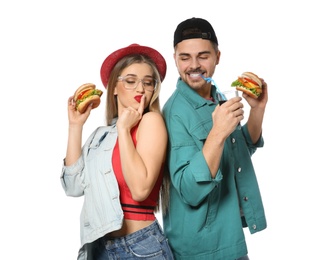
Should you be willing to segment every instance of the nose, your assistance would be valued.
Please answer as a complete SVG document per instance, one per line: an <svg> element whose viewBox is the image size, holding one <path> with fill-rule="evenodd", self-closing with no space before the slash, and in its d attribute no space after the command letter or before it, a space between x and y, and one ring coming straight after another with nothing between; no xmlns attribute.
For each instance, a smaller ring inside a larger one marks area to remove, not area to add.
<svg viewBox="0 0 334 260"><path fill-rule="evenodd" d="M136 87L136 91L140 92L144 92L145 91L143 85L143 81L142 80L138 80L137 86Z"/></svg>
<svg viewBox="0 0 334 260"><path fill-rule="evenodd" d="M197 58L195 58L191 59L191 61L190 68L194 70L195 69L197 69L201 67L201 65Z"/></svg>

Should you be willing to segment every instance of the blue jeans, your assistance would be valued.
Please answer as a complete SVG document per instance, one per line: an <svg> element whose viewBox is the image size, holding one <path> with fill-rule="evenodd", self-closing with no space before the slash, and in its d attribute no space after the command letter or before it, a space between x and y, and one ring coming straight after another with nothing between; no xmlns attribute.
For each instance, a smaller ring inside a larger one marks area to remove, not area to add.
<svg viewBox="0 0 334 260"><path fill-rule="evenodd" d="M135 259L166 260L173 260L174 258L167 239L163 233L162 229L157 220L147 227L126 236L117 238L99 238L98 245L94 253L94 260Z"/></svg>

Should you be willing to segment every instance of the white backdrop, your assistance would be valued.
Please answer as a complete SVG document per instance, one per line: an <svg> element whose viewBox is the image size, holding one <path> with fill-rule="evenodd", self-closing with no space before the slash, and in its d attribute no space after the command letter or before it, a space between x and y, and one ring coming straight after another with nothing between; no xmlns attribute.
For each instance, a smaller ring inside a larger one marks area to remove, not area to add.
<svg viewBox="0 0 334 260"><path fill-rule="evenodd" d="M103 89L99 76L100 67L105 57L115 50L133 43L148 45L157 49L166 57L168 68L161 95L162 105L175 88L177 74L172 56L173 33L178 23L193 16L208 19L216 30L222 53L221 62L217 67L214 79L221 89L228 87L233 80L244 71L253 71L267 81L269 89L269 98L264 125L265 147L257 151L253 158L267 214L268 229L252 236L245 229L251 260L312 259L327 259L332 257L333 238L332 209L333 141L329 124L333 123L333 108L330 103L333 98L333 30L334 19L329 0L307 1L246 1L183 0L175 4L150 0L136 1L89 1L85 0L27 1L20 0L0 2L0 55L2 99L0 104L1 114L1 186L0 190L1 210L1 259L20 259L24 256L33 259L76 260L79 243L79 216L83 199L67 197L61 187L59 178L67 140L67 99L79 85L90 81ZM104 98L100 107L92 111L84 130L84 139L99 125L104 124Z"/></svg>

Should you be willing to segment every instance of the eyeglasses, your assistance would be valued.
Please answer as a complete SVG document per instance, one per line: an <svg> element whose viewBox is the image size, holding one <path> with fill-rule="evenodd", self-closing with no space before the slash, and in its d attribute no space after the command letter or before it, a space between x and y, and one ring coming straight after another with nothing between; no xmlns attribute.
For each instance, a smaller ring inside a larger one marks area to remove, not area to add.
<svg viewBox="0 0 334 260"><path fill-rule="evenodd" d="M123 84L124 88L128 90L132 90L136 89L139 83L140 82L141 82L144 89L148 91L153 92L155 89L157 84L157 80L153 78L149 77L145 77L142 79L140 79L136 76L128 75L123 77L121 76L118 77L118 80L123 82Z"/></svg>

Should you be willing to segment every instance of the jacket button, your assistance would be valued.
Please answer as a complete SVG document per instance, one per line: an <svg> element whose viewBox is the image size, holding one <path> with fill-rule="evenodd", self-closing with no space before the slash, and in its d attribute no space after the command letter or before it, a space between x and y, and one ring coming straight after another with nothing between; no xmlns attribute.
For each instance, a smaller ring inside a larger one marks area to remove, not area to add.
<svg viewBox="0 0 334 260"><path fill-rule="evenodd" d="M255 224L253 224L252 228L255 230L257 228Z"/></svg>
<svg viewBox="0 0 334 260"><path fill-rule="evenodd" d="M236 142L234 137L233 139L232 137L231 142L234 144Z"/></svg>
<svg viewBox="0 0 334 260"><path fill-rule="evenodd" d="M243 199L244 201L248 201L248 197L244 197Z"/></svg>
<svg viewBox="0 0 334 260"><path fill-rule="evenodd" d="M240 173L241 171L241 167L238 167L237 171Z"/></svg>

